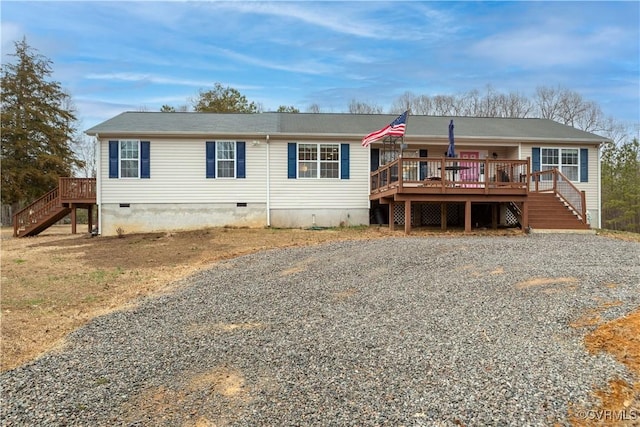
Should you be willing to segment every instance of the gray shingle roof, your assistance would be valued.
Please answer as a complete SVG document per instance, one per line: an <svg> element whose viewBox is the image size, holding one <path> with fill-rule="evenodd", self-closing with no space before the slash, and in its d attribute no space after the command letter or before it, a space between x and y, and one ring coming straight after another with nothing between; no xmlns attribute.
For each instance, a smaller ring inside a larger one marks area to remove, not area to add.
<svg viewBox="0 0 640 427"><path fill-rule="evenodd" d="M385 126L395 119L396 115L380 114L365 115L321 113L270 113L244 114L133 112L125 112L87 130L88 135L102 134L106 135L181 134L238 135L236 136L261 134L278 135L343 135L347 137L361 137ZM456 139L477 138L527 140L552 140L600 143L608 139L545 119L480 118L476 117L446 117L410 115L407 122L406 137L447 138L449 121L454 120Z"/></svg>

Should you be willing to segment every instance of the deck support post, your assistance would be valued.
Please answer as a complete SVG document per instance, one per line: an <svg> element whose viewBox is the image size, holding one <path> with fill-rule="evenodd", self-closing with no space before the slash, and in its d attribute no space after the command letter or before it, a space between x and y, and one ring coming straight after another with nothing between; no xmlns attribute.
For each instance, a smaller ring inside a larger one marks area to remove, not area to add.
<svg viewBox="0 0 640 427"><path fill-rule="evenodd" d="M411 200L407 200L403 203L405 203L405 225L404 230L405 228L405 234L410 234L411 230Z"/></svg>
<svg viewBox="0 0 640 427"><path fill-rule="evenodd" d="M389 230L394 232L395 228L395 223L394 219L395 215L395 202L391 201L389 203L389 219L388 217L389 223Z"/></svg>
<svg viewBox="0 0 640 427"><path fill-rule="evenodd" d="M441 216L441 229L446 231L447 227L447 204L444 202L440 204Z"/></svg>
<svg viewBox="0 0 640 427"><path fill-rule="evenodd" d="M465 203L465 232L471 232L472 228L471 223L472 223L471 218L471 202L472 201L468 200Z"/></svg>
<svg viewBox="0 0 640 427"><path fill-rule="evenodd" d="M87 209L88 211L88 231L90 234L93 228L93 205L89 205Z"/></svg>
<svg viewBox="0 0 640 427"><path fill-rule="evenodd" d="M491 223L492 229L497 229L498 227L499 206L499 203L492 203L491 206Z"/></svg>
<svg viewBox="0 0 640 427"><path fill-rule="evenodd" d="M529 225L528 212L528 207L529 205L527 201L525 200L522 205L522 221L521 228L522 230L526 230Z"/></svg>
<svg viewBox="0 0 640 427"><path fill-rule="evenodd" d="M77 211L76 205L72 203L71 205L70 203L71 211L71 220L72 234L77 234L77 220L76 209Z"/></svg>

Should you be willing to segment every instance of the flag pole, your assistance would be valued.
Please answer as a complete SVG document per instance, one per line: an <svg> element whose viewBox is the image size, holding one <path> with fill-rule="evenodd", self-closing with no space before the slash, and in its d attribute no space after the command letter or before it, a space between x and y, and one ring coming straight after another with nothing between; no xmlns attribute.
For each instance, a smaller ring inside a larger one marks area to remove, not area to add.
<svg viewBox="0 0 640 427"><path fill-rule="evenodd" d="M405 126L405 130L402 135L401 140L401 144L400 157L402 157L403 152L403 148L405 145L405 140L404 140L406 132L406 126L408 125L408 121L410 113L410 108L407 108L406 113Z"/></svg>

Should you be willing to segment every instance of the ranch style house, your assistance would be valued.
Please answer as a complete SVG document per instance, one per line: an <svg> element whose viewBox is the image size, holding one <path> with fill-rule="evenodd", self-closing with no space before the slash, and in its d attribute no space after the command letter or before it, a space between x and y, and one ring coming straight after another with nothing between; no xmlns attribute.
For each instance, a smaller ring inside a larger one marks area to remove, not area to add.
<svg viewBox="0 0 640 427"><path fill-rule="evenodd" d="M382 114L276 113L234 114L203 113L125 112L85 131L96 138L98 158L96 179L60 178L60 186L14 215L14 235L34 235L70 213L75 233L75 213L77 208L97 209L97 232L102 235L142 232L183 230L223 226L300 228L387 224L390 228L401 227L409 234L414 227L460 227L467 231L477 228L518 227L533 230L583 230L600 226L600 146L608 139L545 119L409 116L404 137L383 139L363 148L362 137L390 123L397 116ZM455 124L455 157L447 157L450 120Z"/></svg>

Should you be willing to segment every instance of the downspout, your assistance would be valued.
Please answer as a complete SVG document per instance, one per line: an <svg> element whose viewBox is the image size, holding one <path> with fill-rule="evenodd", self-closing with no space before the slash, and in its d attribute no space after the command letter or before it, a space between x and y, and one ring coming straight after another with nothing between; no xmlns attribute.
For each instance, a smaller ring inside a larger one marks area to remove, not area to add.
<svg viewBox="0 0 640 427"><path fill-rule="evenodd" d="M266 136L266 164L267 162L266 169L266 217L267 227L271 227L270 204L270 137L268 133Z"/></svg>
<svg viewBox="0 0 640 427"><path fill-rule="evenodd" d="M598 167L597 178L598 206L598 218L597 225L599 229L602 228L602 206L601 183L601 150L602 142L597 147L597 155Z"/></svg>
<svg viewBox="0 0 640 427"><path fill-rule="evenodd" d="M98 132L95 136L95 140L96 148L95 146L96 158L96 202L98 209L98 216L97 220L98 234L101 235L102 227L101 225L103 217L102 214L102 208L101 197L102 193L101 188L102 184L101 173L101 145Z"/></svg>

